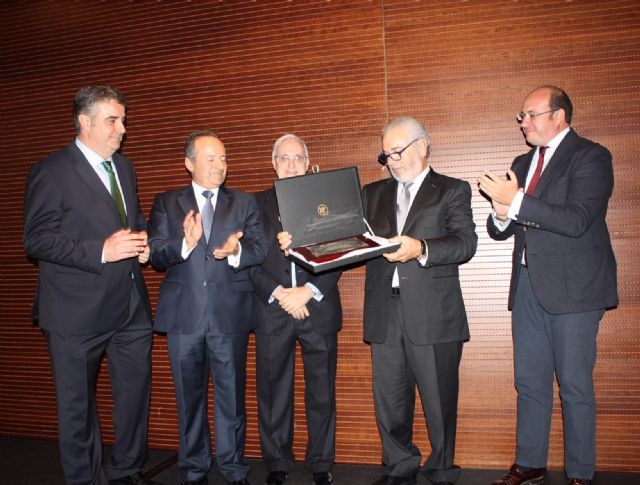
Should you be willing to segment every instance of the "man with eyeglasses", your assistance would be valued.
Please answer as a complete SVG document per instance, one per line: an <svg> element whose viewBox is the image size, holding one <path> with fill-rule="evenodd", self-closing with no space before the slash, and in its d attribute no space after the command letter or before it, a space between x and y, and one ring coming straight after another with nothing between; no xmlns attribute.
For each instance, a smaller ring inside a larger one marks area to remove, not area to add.
<svg viewBox="0 0 640 485"><path fill-rule="evenodd" d="M515 159L505 178L487 170L478 180L480 190L490 198L494 209L487 222L488 233L494 240L504 240L515 235L510 293L508 306L512 313L515 383L518 394L518 408L515 462L508 473L492 485L539 485L543 483L547 458L553 399L554 372L559 383L564 425L565 471L571 485L590 485L595 469L595 429L596 413L592 374L596 358L596 338L600 321L606 309L617 306L616 263L605 219L613 187L612 155L602 146L579 136L570 127L573 108L568 95L556 86L542 86L531 92L526 98L517 120L531 150Z"/></svg>
<svg viewBox="0 0 640 485"><path fill-rule="evenodd" d="M262 454L267 472L266 485L283 485L296 464L292 449L294 431L293 427L294 377L296 341L300 343L305 379L305 401L308 435L306 458L306 467L312 475L314 485L329 485L333 483L332 470L335 458L336 411L335 386L337 359L337 334L342 324L342 311L338 286L341 270L330 271L315 275L290 261L280 248L277 236L282 230L275 190L271 188L256 195L269 245L267 256L263 264L251 269L251 276L256 296L257 319L256 340L256 363L259 425ZM275 142L272 154L272 164L278 178L282 179L305 174L310 164L305 142L295 134L285 134Z"/></svg>
<svg viewBox="0 0 640 485"><path fill-rule="evenodd" d="M424 413L428 426L431 450L422 472L432 484L451 484L457 480L460 470L454 463L458 392L458 372L464 342L469 339L469 329L459 279L459 265L469 260L475 253L477 242L471 207L471 189L469 183L436 173L428 164L430 139L422 124L410 116L393 119L382 131L383 152L378 159L389 171L392 177L366 185L362 193L366 217L375 234L402 243L398 250L367 262L364 310L364 338L371 346L375 411L383 449L384 475L372 485L416 485L422 456L412 439L416 386L420 393Z"/></svg>

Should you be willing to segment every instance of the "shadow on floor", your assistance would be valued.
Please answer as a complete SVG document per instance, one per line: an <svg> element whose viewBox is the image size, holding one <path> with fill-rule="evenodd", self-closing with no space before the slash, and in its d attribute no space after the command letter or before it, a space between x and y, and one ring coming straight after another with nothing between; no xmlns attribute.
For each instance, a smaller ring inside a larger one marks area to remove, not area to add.
<svg viewBox="0 0 640 485"><path fill-rule="evenodd" d="M0 438L0 483L4 485L65 485L59 460L57 442L25 439ZM143 473L164 485L179 485L181 480L176 463L177 457L176 452L164 450L149 450L149 457ZM382 475L382 467L365 465L337 464L333 470L337 485L369 485ZM500 477L507 470L463 469L457 485L490 485L492 481ZM592 485L640 485L640 474L608 472L597 472ZM287 485L311 485L311 476L304 468L304 464L299 464L287 480ZM249 478L252 485L263 485L266 472L261 460L251 460L251 470ZM567 481L563 473L559 471L547 472L544 485L566 485ZM221 485L225 483L214 465L209 477L209 485ZM420 477L417 485L430 485L424 477ZM108 459L110 450L107 446L104 460Z"/></svg>

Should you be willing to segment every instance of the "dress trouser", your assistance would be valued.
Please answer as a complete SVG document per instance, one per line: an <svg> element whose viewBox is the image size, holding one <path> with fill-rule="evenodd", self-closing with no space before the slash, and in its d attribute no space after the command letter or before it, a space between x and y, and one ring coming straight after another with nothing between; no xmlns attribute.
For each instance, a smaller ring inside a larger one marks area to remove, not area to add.
<svg viewBox="0 0 640 485"><path fill-rule="evenodd" d="M210 430L207 411L209 373L211 373L214 387L214 413L216 460L219 471L228 482L245 479L249 472L249 465L244 456L246 425L245 398L246 364L248 333L224 334L218 329L212 316L205 314L202 322L192 334L167 333L167 341L177 400L180 438L178 465L185 480L196 481L206 476L212 464Z"/></svg>
<svg viewBox="0 0 640 485"><path fill-rule="evenodd" d="M152 331L137 289L132 285L128 316L118 329L98 334L75 336L63 335L51 330L45 330L53 369L57 400L60 454L67 485L103 485L112 480L138 472L146 460L146 446L150 392L150 376ZM102 468L102 449L100 428L96 402L96 384L102 359L107 354L114 406L112 415L115 437L111 458L105 474Z"/></svg>
<svg viewBox="0 0 640 485"><path fill-rule="evenodd" d="M518 409L516 462L522 466L539 468L546 467L553 402L553 389L554 371L558 380L563 411L565 471L570 478L592 479L595 467L596 409L592 375L596 359L596 340L599 324L605 310L556 315L548 313L538 302L531 286L527 269L523 265L518 280L512 313L512 327L514 351L515 382L518 395Z"/></svg>
<svg viewBox="0 0 640 485"><path fill-rule="evenodd" d="M424 415L427 421L430 441L432 449L423 469L423 474L432 482L446 481L455 483L461 470L453 464L454 459L457 415L458 387L458 372L463 346L462 341L431 345L416 345L411 342L405 330L400 296L393 296L389 323L385 342L372 344L373 387L377 422L383 446L383 461L388 475L399 476L409 476L417 474L423 456L412 441L416 384L420 393Z"/></svg>
<svg viewBox="0 0 640 485"><path fill-rule="evenodd" d="M259 425L262 453L267 471L284 471L288 473L294 469L295 461L292 450L294 423L294 377L296 341L300 341L305 381L305 402L308 436L305 461L307 469L312 473L331 471L335 458L336 407L335 398L335 385L337 358L337 332L322 334L313 330L312 319L296 320L292 319L283 332L275 335L256 333L256 358L258 397Z"/></svg>

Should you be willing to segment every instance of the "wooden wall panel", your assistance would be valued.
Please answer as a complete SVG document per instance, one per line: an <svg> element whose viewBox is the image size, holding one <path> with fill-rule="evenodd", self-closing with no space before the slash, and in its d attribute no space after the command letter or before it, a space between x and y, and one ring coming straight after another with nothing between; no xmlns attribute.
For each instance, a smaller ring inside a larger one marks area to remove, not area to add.
<svg viewBox="0 0 640 485"><path fill-rule="evenodd" d="M527 149L513 119L526 93L538 84L554 82L568 90L576 107L574 125L579 132L605 145L614 155L616 187L608 218L619 265L620 307L606 316L601 326L596 382L598 398L598 467L640 472L640 351L638 346L640 186L634 158L639 148L640 12L636 1L426 1L374 0L293 2L283 0L208 2L17 2L0 4L3 114L0 212L4 229L0 237L0 435L56 439L55 399L45 341L28 317L37 269L24 255L21 239L24 183L29 166L72 139L71 99L80 85L105 81L119 86L129 98L128 134L123 153L136 162L142 208L148 214L155 193L188 184L181 146L190 130L206 126L216 129L225 143L230 161L228 185L253 192L269 187L273 178L269 157L272 143L280 135L291 130L307 139L312 161L325 169L358 165L363 184L385 176L374 162L380 147L378 131L390 117L410 113L423 120L433 139L432 163L435 169L473 183L483 169L505 170L514 156ZM510 318L506 309L511 243L490 242L483 227L490 205L475 191L472 205L480 239L477 255L461 271L473 339L465 347L462 365L457 462L465 467L507 467L514 455L515 393L513 389ZM337 391L338 407L337 460L345 462L380 463L380 446L373 413L369 350L362 340L363 268L347 271L340 282L346 319L340 337ZM177 448L176 410L164 336L154 336L153 385L149 440L151 448ZM255 387L255 362L252 337L248 362L248 456L259 456ZM298 358L296 404L296 455L303 458L305 442L302 369ZM106 441L113 440L109 383L105 366L99 385L99 406ZM562 439L559 403L556 398L549 463L553 468L562 466ZM416 413L416 441L425 454L429 449L423 417ZM154 305L162 275L146 268L145 274Z"/></svg>

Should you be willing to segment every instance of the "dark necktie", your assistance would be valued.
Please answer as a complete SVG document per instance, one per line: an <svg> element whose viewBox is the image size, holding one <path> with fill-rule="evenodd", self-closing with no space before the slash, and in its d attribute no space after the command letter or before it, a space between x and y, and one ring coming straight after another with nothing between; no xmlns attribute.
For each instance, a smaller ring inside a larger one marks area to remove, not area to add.
<svg viewBox="0 0 640 485"><path fill-rule="evenodd" d="M544 157L547 147L542 145L539 149L539 153L538 162L535 171L531 180L527 188L526 193L528 195L532 195L535 191L537 185L540 179L543 167L544 161Z"/></svg>
<svg viewBox="0 0 640 485"><path fill-rule="evenodd" d="M123 227L127 227L127 221L126 212L123 199L110 161L106 160L101 163L104 168L109 176L110 188L110 192L115 202L123 223Z"/></svg>
<svg viewBox="0 0 640 485"><path fill-rule="evenodd" d="M413 182L408 182L402 184L401 192L398 200L396 213L397 219L397 231L398 235L400 235L406 219L409 210L410 202L410 188L413 184Z"/></svg>
<svg viewBox="0 0 640 485"><path fill-rule="evenodd" d="M211 199L214 194L211 190L206 190L201 193L206 199L202 212L202 221L205 238L208 244L210 236L213 221L214 211Z"/></svg>

